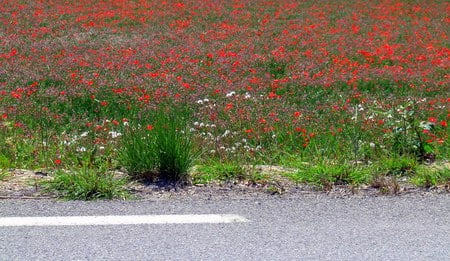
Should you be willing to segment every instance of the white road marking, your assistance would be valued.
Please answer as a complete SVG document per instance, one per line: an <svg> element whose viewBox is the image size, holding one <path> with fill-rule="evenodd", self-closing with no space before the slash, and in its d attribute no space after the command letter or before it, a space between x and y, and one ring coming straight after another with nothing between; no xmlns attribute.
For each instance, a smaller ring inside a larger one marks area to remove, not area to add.
<svg viewBox="0 0 450 261"><path fill-rule="evenodd" d="M128 225L151 224L182 224L205 223L226 223L249 222L249 220L242 216L231 214L201 214L199 215L139 215L117 216L63 216L41 217L0 217L0 227L34 226L77 226L100 225Z"/></svg>

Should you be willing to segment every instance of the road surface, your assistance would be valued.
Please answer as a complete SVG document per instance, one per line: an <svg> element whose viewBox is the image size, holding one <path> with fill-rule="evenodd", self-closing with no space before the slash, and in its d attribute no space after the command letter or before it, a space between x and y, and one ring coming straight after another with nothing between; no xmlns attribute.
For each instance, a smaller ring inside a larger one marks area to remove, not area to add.
<svg viewBox="0 0 450 261"><path fill-rule="evenodd" d="M388 197L354 197L337 199L324 195L312 195L295 198L271 198L204 200L115 201L81 202L57 202L49 200L0 200L0 260L450 260L450 194L439 195ZM125 216L158 217L166 222L161 223L92 225L84 224L14 226L6 225L4 217L57 217L61 220L72 220L64 217ZM244 219L228 223L195 222L173 223L181 215L200 215L227 215L238 216Z"/></svg>

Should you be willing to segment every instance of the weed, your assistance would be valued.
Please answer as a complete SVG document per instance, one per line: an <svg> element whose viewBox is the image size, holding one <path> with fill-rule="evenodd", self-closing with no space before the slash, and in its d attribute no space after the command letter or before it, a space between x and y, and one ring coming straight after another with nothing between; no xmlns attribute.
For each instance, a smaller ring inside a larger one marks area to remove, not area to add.
<svg viewBox="0 0 450 261"><path fill-rule="evenodd" d="M246 176L246 173L242 166L236 163L228 163L212 162L205 165L201 165L197 167L197 173L193 177L193 184L204 184L210 182L214 180L223 181L229 181L244 180Z"/></svg>
<svg viewBox="0 0 450 261"><path fill-rule="evenodd" d="M385 173L383 174L394 176L410 176L414 174L418 165L417 160L413 158L404 156L396 156L398 157L393 156L395 157L386 158L379 161L378 164L380 166L380 170Z"/></svg>
<svg viewBox="0 0 450 261"><path fill-rule="evenodd" d="M323 162L316 165L308 166L303 166L297 173L285 174L290 178L295 181L301 183L305 183L314 185L326 190L331 189L333 185L359 184L364 183L370 180L371 176L370 172L366 170L355 168L348 164L340 164Z"/></svg>
<svg viewBox="0 0 450 261"><path fill-rule="evenodd" d="M10 176L11 176L11 173L10 172L6 170L0 169L0 181L4 181L5 180Z"/></svg>
<svg viewBox="0 0 450 261"><path fill-rule="evenodd" d="M139 177L143 177L149 180L155 180L156 176L160 179L180 183L184 183L188 181L188 171L192 165L195 157L190 133L187 127L187 120L189 117L188 109L180 107L176 108L165 107L161 107L156 113L152 123L145 126L138 126L126 132L122 140L122 148L120 152L120 163L129 171L132 176Z"/></svg>
<svg viewBox="0 0 450 261"><path fill-rule="evenodd" d="M143 178L150 181L154 181L155 177L155 173L157 166L157 157L155 136L149 130L142 128L137 128L131 129L130 127L124 134L121 141L121 148L119 152L119 164L125 168L131 176L138 179Z"/></svg>
<svg viewBox="0 0 450 261"><path fill-rule="evenodd" d="M440 184L446 184L450 185L450 169L448 168L440 168L425 166L421 166L417 169L417 173L411 178L411 182L416 185L419 186L423 187L428 188L439 185Z"/></svg>
<svg viewBox="0 0 450 261"><path fill-rule="evenodd" d="M8 157L2 154L0 154L0 170L3 169L7 169L11 167L12 165Z"/></svg>
<svg viewBox="0 0 450 261"><path fill-rule="evenodd" d="M128 198L128 193L123 188L124 180L116 179L113 174L96 169L83 168L82 170L66 172L61 170L56 171L54 179L43 183L44 188L48 192L56 192L60 197L71 200L88 200L99 199Z"/></svg>
<svg viewBox="0 0 450 261"><path fill-rule="evenodd" d="M189 118L189 112L185 106L180 108L172 108L167 111L160 109L157 114L155 124L154 133L156 140L155 146L157 162L160 178L176 182L186 182L188 179L188 171L193 164L194 156L193 147L190 133L187 125L187 121Z"/></svg>

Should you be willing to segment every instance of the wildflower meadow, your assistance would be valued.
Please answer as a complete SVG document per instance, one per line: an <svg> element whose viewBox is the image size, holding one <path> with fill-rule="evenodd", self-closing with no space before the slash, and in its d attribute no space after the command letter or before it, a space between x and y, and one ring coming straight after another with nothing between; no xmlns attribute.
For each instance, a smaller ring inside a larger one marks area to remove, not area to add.
<svg viewBox="0 0 450 261"><path fill-rule="evenodd" d="M0 169L37 169L77 175L84 173L100 177L111 170L122 169L134 177L207 183L221 176L211 175L225 167L262 164L293 167L298 170L284 175L294 181L325 187L337 184L374 184L383 177L409 177L415 184L429 186L450 182L449 169L443 167L449 161L450 77L450 5L448 1L370 0L355 1L193 0L180 1L124 0L51 0L29 1L2 0L0 7ZM200 176L190 175L190 169L195 165L202 166Z"/></svg>

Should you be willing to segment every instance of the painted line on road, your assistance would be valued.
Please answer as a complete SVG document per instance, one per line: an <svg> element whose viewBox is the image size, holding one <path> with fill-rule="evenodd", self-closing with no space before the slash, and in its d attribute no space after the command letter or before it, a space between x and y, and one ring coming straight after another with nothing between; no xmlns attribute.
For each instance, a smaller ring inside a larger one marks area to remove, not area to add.
<svg viewBox="0 0 450 261"><path fill-rule="evenodd" d="M212 224L217 223L230 223L249 222L251 221L239 215L229 214L201 214L199 215L138 215L116 216L63 216L41 217L0 217L0 227L34 226L79 226L102 225L129 225L152 224L191 224L208 223Z"/></svg>

